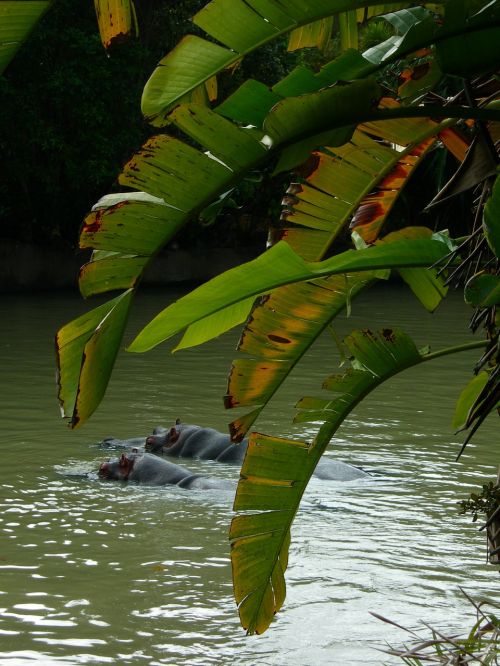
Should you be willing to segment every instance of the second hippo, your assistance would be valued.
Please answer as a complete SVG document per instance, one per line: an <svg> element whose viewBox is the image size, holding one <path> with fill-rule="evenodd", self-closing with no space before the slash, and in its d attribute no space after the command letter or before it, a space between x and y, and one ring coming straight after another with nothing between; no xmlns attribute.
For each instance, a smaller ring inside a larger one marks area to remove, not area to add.
<svg viewBox="0 0 500 666"><path fill-rule="evenodd" d="M147 437L145 441L145 450L154 454L193 458L198 458L202 460L215 460L220 462L239 463L243 461L249 441L245 440L239 444L232 443L228 434L224 434L214 429L193 425L188 425L177 422L171 429L156 428L153 434Z"/></svg>

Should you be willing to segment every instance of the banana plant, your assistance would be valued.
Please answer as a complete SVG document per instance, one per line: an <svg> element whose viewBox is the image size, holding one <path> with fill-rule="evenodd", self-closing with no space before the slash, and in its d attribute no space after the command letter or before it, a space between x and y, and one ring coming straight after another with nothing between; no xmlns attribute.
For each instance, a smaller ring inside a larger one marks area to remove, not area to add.
<svg viewBox="0 0 500 666"><path fill-rule="evenodd" d="M390 214L399 194L426 155L443 143L470 172L468 161L476 164L472 124L491 141L500 118L497 85L485 76L500 63L500 2L485 0L450 0L440 3L385 3L332 0L281 2L277 0L212 0L193 19L209 38L188 36L163 60L146 85L141 106L146 117L154 126L174 125L177 133L153 136L125 166L119 180L129 191L103 197L85 219L79 244L93 250L91 261L81 269L80 288L85 296L121 289L121 295L62 328L58 335L59 399L72 428L82 424L99 404L109 379L132 301L145 267L182 226L232 189L249 172L273 161L276 173L293 171L295 177L284 199L285 213L269 250L261 256L214 279L159 313L134 340L128 350L141 353L183 331L180 348L202 343L248 318L239 349L252 357L234 361L225 405L251 407L253 411L232 422L233 439L241 439L302 355L337 314L364 288L396 268L428 310L434 309L446 292L445 271L428 271L428 267L447 263L452 275L470 265L465 244L417 227L390 232ZM231 529L234 586L242 623L249 633L264 631L284 600L290 528L306 483L339 424L370 389L394 373L435 356L417 350L405 335L389 328L379 335L356 333L345 343L354 358L352 372L327 384L341 394L338 400L310 399L299 402L303 418L324 423L311 445L254 434L242 471L235 502L236 516ZM221 72L264 43L295 31L294 40L319 39L338 19L345 28L347 49L316 73L300 66L272 88L250 80L215 108L207 107L204 89ZM498 403L498 373L487 364L495 363L498 248L497 187L489 199L493 175L477 169L465 186L484 184L484 235L481 231L483 205L478 210L475 237L483 236L491 257L485 276L477 275L469 287L469 301L490 317L489 341L483 364L486 374L465 393L455 422L476 426ZM354 21L393 8L383 19L392 26L392 36L362 53L355 48ZM459 91L453 100L429 92L448 75L477 78L478 88ZM350 226L357 249L339 253L334 242ZM398 78L391 91L386 81L396 74Z"/></svg>
<svg viewBox="0 0 500 666"><path fill-rule="evenodd" d="M301 68L265 94L254 95L256 86L245 86L213 111L206 107L188 103L181 104L168 114L168 120L193 139L199 147L165 134L151 138L125 167L120 177L121 184L143 191L105 196L85 219L80 245L93 248L92 261L81 271L80 288L85 296L113 289L135 289L145 268L151 259L183 225L238 182L244 174L281 154L280 168L297 165L315 146L326 145L331 150L350 139L358 122L371 122L366 133L373 133L373 121L405 117L426 118L432 113L436 118L495 117L496 110L449 105L411 106L401 107L387 102L374 106L375 100L382 100L382 92L374 78L366 77L347 85L334 84L352 74L352 57L345 60L341 56L316 75ZM406 10L405 21L393 21L408 28L396 44L393 40L371 57L368 69L371 74L381 66L385 52L402 53L424 42L422 34L432 41L441 29L429 24L429 14ZM61 384L59 393L63 409L72 426L83 423L82 412L89 415L96 408L109 378L108 372L100 374L100 390L95 392L82 390L74 393ZM84 365L93 361L83 355L78 363L76 356L58 345L61 376L72 376L72 386L85 375ZM427 129L419 129L402 144L407 145L416 137L423 141L440 132L436 123L427 122ZM333 239L332 231L319 228L315 234L307 234L308 239L320 239L317 257L326 251L327 238ZM240 308L225 313L226 326L241 323L246 313ZM256 125L242 125L240 119L248 114L248 107L258 110L252 114L264 119ZM411 162L413 150L419 151L419 141L414 141L406 156ZM379 133L388 145L389 130L379 129ZM363 187L376 186L376 179L363 181ZM458 33L460 27L445 28L445 34ZM85 394L90 402L83 407L79 402ZM299 234L295 227L288 232L288 238ZM359 155L377 149L373 143L369 150L360 150ZM372 161L372 173L379 158L375 155ZM476 19L481 30L486 18ZM89 339L97 329L89 325ZM332 217L332 211L325 210L323 217ZM349 211L344 210L344 224L349 216ZM112 357L117 356L115 350L108 350ZM306 11L305 23L312 17ZM395 135L400 146L403 137ZM365 166L357 171L359 178ZM183 95L191 92L186 86ZM308 216L315 223L315 216Z"/></svg>

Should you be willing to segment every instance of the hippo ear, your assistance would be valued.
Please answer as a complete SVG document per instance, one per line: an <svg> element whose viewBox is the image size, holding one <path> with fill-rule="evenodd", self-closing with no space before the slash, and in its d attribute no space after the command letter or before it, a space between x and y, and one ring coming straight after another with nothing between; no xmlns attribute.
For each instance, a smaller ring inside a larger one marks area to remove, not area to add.
<svg viewBox="0 0 500 666"><path fill-rule="evenodd" d="M130 458L124 453L122 453L120 459L119 464L120 470L126 480L129 475L134 465L135 460L134 458Z"/></svg>
<svg viewBox="0 0 500 666"><path fill-rule="evenodd" d="M180 434L178 430L174 427L173 426L170 430L169 435L169 442L171 443L175 443L178 439Z"/></svg>

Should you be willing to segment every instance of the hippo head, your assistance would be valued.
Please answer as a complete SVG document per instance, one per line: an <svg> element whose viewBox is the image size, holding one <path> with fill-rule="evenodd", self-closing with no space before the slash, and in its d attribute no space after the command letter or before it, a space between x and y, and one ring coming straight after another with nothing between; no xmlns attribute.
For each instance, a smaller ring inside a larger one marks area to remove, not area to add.
<svg viewBox="0 0 500 666"><path fill-rule="evenodd" d="M160 434L151 435L146 438L145 447L146 452L161 454L163 448L170 448L179 439L180 431L175 425L171 429Z"/></svg>
<svg viewBox="0 0 500 666"><path fill-rule="evenodd" d="M98 473L101 478L126 481L132 471L135 460L135 455L130 455L122 454L118 460L111 460L100 465Z"/></svg>

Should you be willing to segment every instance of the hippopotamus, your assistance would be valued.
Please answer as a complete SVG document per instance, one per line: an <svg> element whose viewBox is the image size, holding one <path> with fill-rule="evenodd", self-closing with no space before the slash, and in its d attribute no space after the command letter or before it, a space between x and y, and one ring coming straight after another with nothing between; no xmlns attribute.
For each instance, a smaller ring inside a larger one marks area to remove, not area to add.
<svg viewBox="0 0 500 666"><path fill-rule="evenodd" d="M194 458L205 460L213 460L226 463L242 463L248 446L248 440L244 440L238 444L232 443L229 436L211 428L184 424L177 420L175 425L168 429L158 426L154 429L153 434L146 437L121 440L109 437L102 441L100 445L105 448L132 449L141 450L163 456ZM313 474L318 478L326 480L349 481L370 476L367 472L350 464L328 458L321 458Z"/></svg>
<svg viewBox="0 0 500 666"><path fill-rule="evenodd" d="M214 489L229 489L234 490L236 486L235 482L230 480L194 474L188 469L159 457L146 453L123 453L119 459L111 460L100 465L98 474L102 478L123 481L132 481L143 484L154 486L174 485L187 489L209 490Z"/></svg>
<svg viewBox="0 0 500 666"><path fill-rule="evenodd" d="M193 425L177 423L168 430L161 428L156 428L153 434L147 437L145 441L145 450L155 454L180 457L197 458L204 460L214 460L219 462L242 463L248 446L248 441L244 440L238 444L232 443L228 434L224 434L214 429Z"/></svg>

